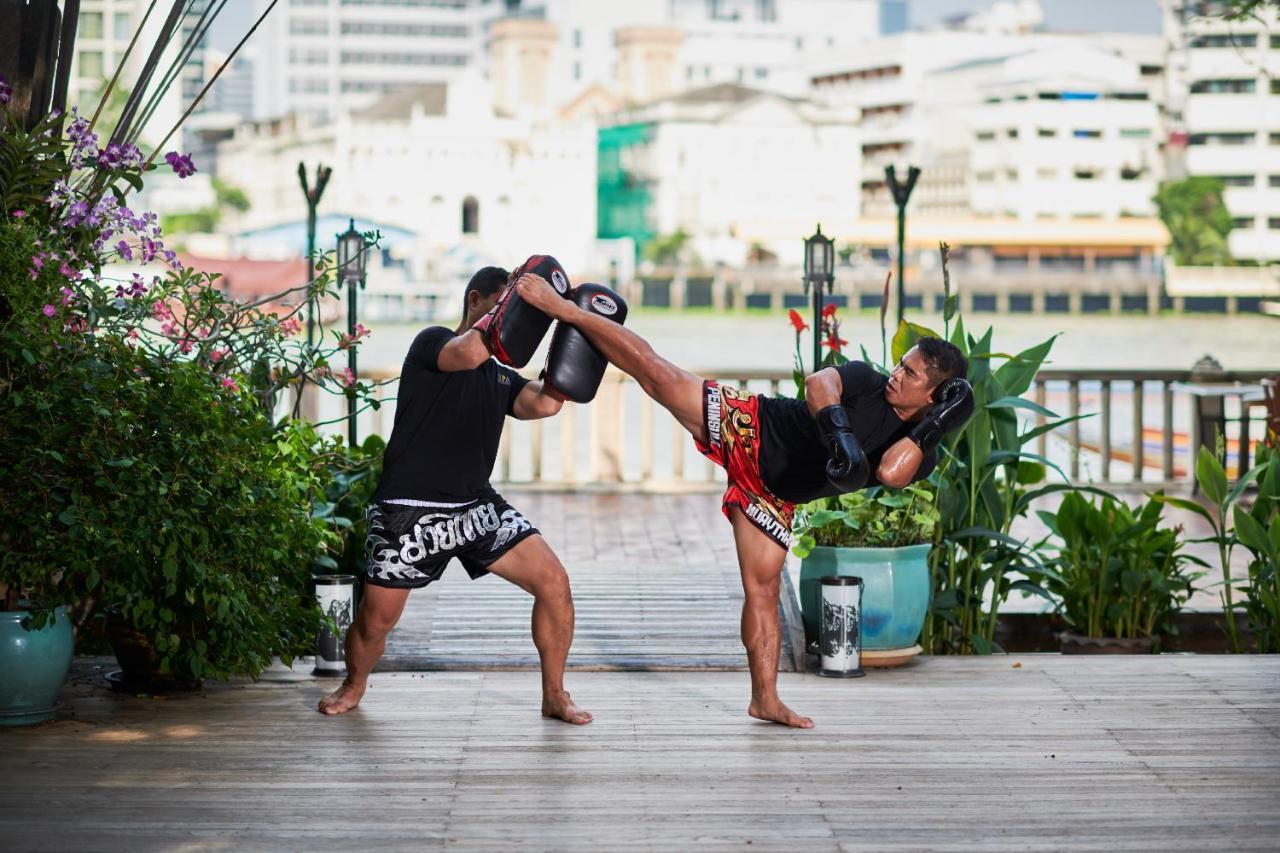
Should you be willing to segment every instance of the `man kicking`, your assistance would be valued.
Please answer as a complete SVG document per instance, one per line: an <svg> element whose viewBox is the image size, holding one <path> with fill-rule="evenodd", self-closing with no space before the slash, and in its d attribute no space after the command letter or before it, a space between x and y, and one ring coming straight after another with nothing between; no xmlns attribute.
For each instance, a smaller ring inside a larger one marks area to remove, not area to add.
<svg viewBox="0 0 1280 853"><path fill-rule="evenodd" d="M437 580L456 556L473 580L491 572L533 594L532 631L542 670L542 714L576 724L591 723L592 716L574 704L563 684L563 673L574 630L574 608L565 569L538 531L488 483L506 416L532 420L556 415L563 405L538 381L531 382L493 360L477 322L488 320L509 278L506 270L489 266L475 273L465 290L465 316L456 331L434 326L417 334L404 362L392 435L385 452L382 476L368 511L367 574L363 600L346 642L347 675L342 685L318 704L324 714L342 714L357 706L411 591Z"/></svg>
<svg viewBox="0 0 1280 853"><path fill-rule="evenodd" d="M928 476L936 462L936 447L946 433L963 426L972 410L972 392L965 379L968 363L957 347L938 338L923 338L901 360L887 380L863 361L823 369L805 378L805 401L756 395L695 376L662 358L637 334L558 296L541 277L525 274L515 284L525 302L580 330L609 362L636 379L645 393L664 407L692 434L701 452L726 469L728 484L721 506L732 525L745 595L741 627L751 675L752 698L747 712L755 718L808 729L813 721L793 712L779 698L776 685L781 636L778 612L781 574L790 540L795 505L877 484L900 488Z"/></svg>

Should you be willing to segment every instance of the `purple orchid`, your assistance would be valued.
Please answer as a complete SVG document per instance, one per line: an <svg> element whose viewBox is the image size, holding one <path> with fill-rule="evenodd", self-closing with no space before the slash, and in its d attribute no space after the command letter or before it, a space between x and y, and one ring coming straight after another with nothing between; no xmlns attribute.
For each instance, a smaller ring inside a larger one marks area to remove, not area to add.
<svg viewBox="0 0 1280 853"><path fill-rule="evenodd" d="M170 151L165 156L165 160L172 168L174 172L178 174L179 178L185 179L196 172L197 170L191 158L190 154L180 154L176 151Z"/></svg>
<svg viewBox="0 0 1280 853"><path fill-rule="evenodd" d="M12 87L3 76L0 76L0 105L8 104L11 100L13 91Z"/></svg>

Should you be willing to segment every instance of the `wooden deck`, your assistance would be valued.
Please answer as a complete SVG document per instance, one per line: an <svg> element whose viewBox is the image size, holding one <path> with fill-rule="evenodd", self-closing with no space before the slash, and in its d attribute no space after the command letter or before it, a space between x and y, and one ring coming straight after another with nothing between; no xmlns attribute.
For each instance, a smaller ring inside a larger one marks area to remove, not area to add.
<svg viewBox="0 0 1280 853"><path fill-rule="evenodd" d="M213 686L200 694L157 700L109 694L81 662L58 721L31 730L0 730L0 846L7 850L418 850L423 848L565 850L1277 850L1280 835L1280 658L1207 656L1103 658L1003 657L924 660L914 666L844 682L791 673L781 677L782 696L818 722L813 731L793 731L752 721L743 714L748 692L746 674L727 672L572 673L568 687L598 721L578 729L537 716L538 677L529 671L376 674L363 708L343 718L322 718L312 708L328 683L283 673L256 685Z"/></svg>

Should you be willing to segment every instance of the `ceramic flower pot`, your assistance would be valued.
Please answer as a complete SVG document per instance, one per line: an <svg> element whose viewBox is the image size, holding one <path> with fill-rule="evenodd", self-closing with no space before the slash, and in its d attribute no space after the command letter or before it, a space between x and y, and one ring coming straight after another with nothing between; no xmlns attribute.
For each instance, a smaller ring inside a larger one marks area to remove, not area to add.
<svg viewBox="0 0 1280 853"><path fill-rule="evenodd" d="M825 576L858 576L864 580L862 602L862 646L866 665L876 665L876 660L896 660L911 657L924 623L930 598L930 581L928 559L930 543L896 548L849 548L817 547L801 561L800 596L807 645L816 642L820 607L820 579Z"/></svg>
<svg viewBox="0 0 1280 853"><path fill-rule="evenodd" d="M64 681L72 659L74 637L67 607L57 607L55 618L38 629L32 628L30 611L0 611L0 726L22 726L43 722L53 717L58 693Z"/></svg>

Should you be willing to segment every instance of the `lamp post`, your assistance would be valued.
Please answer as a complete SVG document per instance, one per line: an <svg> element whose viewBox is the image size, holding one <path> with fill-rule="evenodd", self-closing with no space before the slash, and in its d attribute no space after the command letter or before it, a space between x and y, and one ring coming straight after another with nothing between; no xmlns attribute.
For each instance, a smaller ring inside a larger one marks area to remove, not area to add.
<svg viewBox="0 0 1280 853"><path fill-rule="evenodd" d="M890 165L885 168L886 179L897 209L897 317L900 326L905 314L905 292L904 269L905 241L905 212L910 196L921 173L920 168L913 166L909 166L906 184L898 183L895 167Z"/></svg>
<svg viewBox="0 0 1280 853"><path fill-rule="evenodd" d="M332 173L332 169L321 164L317 165L314 183L309 185L305 164L300 161L297 171L300 183L308 207L307 230L307 267L306 280L308 284L307 299L307 340L309 348L314 346L315 328L315 304L310 292L309 285L314 275L315 267L316 234L317 220L317 208Z"/></svg>
<svg viewBox="0 0 1280 853"><path fill-rule="evenodd" d="M815 234L805 239L804 284L806 296L812 286L814 317L813 329L814 335L814 351L813 372L817 372L821 367L821 325L824 296L831 293L833 288L835 255L834 250L834 240L822 234L819 223Z"/></svg>
<svg viewBox="0 0 1280 853"><path fill-rule="evenodd" d="M355 229L352 218L346 232L336 236L337 241L338 275L340 285L347 287L347 323L349 340L354 341L357 323L357 290L365 286L367 243L363 235ZM355 396L348 392L347 398L348 442L353 448L357 443L356 406ZM353 378L357 376L357 347L353 344L348 347L348 367Z"/></svg>

